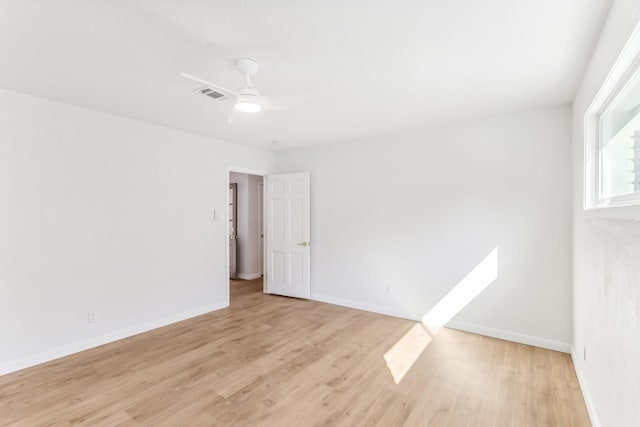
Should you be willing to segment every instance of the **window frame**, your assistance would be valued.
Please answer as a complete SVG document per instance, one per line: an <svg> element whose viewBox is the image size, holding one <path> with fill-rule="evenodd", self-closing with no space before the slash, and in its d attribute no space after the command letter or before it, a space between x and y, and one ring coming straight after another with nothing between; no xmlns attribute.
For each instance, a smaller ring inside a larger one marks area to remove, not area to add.
<svg viewBox="0 0 640 427"><path fill-rule="evenodd" d="M640 54L611 92L602 106L595 115L597 131L596 132L597 143L595 147L596 151L595 173L596 183L595 188L596 194L595 196L596 206L601 207L612 207L619 206L640 205L640 191L616 196L606 197L603 196L603 177L602 173L603 167L603 158L602 154L603 142L603 126L602 128L603 115L607 113L613 102L617 100L619 96L629 89L636 77L640 77Z"/></svg>
<svg viewBox="0 0 640 427"><path fill-rule="evenodd" d="M601 122L602 116L622 92L629 87L633 80L640 72L640 25L638 25L632 33L623 49L584 115L584 154L583 165L584 169L583 184L583 207L584 211L593 210L613 210L617 208L622 211L622 215L626 216L626 209L633 209L632 217L638 217L640 210L640 192L636 192L619 196L603 197L602 192L603 185L601 148L603 139Z"/></svg>

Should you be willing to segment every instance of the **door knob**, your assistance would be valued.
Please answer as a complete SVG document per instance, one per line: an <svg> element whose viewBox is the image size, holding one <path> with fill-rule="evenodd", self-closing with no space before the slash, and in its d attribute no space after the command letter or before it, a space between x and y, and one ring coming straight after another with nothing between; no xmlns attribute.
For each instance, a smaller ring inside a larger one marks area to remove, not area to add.
<svg viewBox="0 0 640 427"><path fill-rule="evenodd" d="M300 246L310 246L310 242L308 242L305 241L296 245Z"/></svg>

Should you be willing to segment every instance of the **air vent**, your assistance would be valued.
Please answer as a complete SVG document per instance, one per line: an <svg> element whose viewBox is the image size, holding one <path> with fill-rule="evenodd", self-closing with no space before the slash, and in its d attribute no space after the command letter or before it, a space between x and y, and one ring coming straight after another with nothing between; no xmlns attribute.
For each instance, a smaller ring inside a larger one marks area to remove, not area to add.
<svg viewBox="0 0 640 427"><path fill-rule="evenodd" d="M221 101L227 99L227 94L223 93L220 91L216 89L214 89L208 86L207 86L199 88L195 91L198 93L207 96L216 100L220 100Z"/></svg>

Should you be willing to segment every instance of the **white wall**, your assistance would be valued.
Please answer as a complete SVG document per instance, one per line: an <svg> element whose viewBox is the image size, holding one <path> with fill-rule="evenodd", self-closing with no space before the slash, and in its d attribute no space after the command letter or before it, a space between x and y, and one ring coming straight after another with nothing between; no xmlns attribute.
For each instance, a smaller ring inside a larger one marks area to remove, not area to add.
<svg viewBox="0 0 640 427"><path fill-rule="evenodd" d="M314 298L412 318L421 318L495 248L499 251L498 279L454 318L456 327L568 351L571 340L571 231L570 110L568 105L523 112L380 137L366 141L282 153L275 159L278 172L310 171L312 210L312 294ZM391 294L386 293L386 283L392 284Z"/></svg>
<svg viewBox="0 0 640 427"><path fill-rule="evenodd" d="M237 207L238 211L237 226L237 274L240 279L254 279L259 277L262 273L262 258L260 245L262 244L260 236L261 230L261 211L263 207L261 196L260 188L263 178L259 176L240 173L230 172L230 183L237 183Z"/></svg>
<svg viewBox="0 0 640 427"><path fill-rule="evenodd" d="M263 176L249 175L249 202L250 210L248 231L250 240L249 247L251 248L250 255L246 260L247 269L246 278L253 278L259 277L262 273L263 266L262 251L262 240L261 236L262 230L262 213L264 203L262 197Z"/></svg>
<svg viewBox="0 0 640 427"><path fill-rule="evenodd" d="M640 419L640 275L640 225L629 220L603 218L606 213L583 212L583 132L584 114L617 58L635 25L640 21L640 3L632 0L616 0L613 5L590 64L575 99L573 112L574 216L574 360L594 425L623 427L637 426ZM587 354L586 362L583 354L585 347Z"/></svg>
<svg viewBox="0 0 640 427"><path fill-rule="evenodd" d="M224 306L228 289L225 259L227 244L225 223L227 164L269 171L274 157L270 154L114 116L6 91L0 91L0 326L0 373L12 370L165 323ZM96 312L97 323L87 324L88 311ZM214 208L219 212L218 221L213 221Z"/></svg>

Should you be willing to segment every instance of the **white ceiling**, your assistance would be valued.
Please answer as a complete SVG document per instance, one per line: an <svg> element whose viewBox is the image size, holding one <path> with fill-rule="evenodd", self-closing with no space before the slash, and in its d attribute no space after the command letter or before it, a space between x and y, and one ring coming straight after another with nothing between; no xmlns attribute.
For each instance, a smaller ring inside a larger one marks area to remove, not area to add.
<svg viewBox="0 0 640 427"><path fill-rule="evenodd" d="M394 1L352 0L348 1L256 0L0 0L0 87L264 149L283 149L359 138L446 121L571 101L611 0L434 0ZM256 59L261 67L253 82L263 95L318 94L323 101L291 112L272 112L228 124L225 117L230 105L193 94L196 85L178 76L184 70L231 88L240 87L242 78L233 65L233 60L244 55Z"/></svg>

